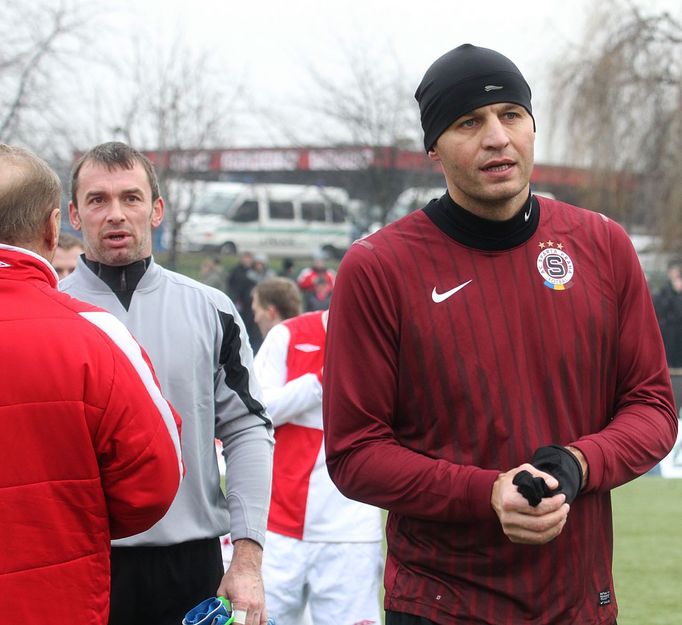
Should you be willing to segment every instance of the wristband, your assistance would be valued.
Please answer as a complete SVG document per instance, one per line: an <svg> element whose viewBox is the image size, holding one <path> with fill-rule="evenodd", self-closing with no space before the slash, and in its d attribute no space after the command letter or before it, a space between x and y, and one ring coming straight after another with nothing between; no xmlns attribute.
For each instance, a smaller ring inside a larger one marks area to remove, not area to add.
<svg viewBox="0 0 682 625"><path fill-rule="evenodd" d="M573 453L558 444L537 448L530 462L536 468L555 477L559 483L559 488L551 491L549 496L562 493L566 495L566 502L570 504L577 496L581 488L583 477L583 472L579 461Z"/></svg>

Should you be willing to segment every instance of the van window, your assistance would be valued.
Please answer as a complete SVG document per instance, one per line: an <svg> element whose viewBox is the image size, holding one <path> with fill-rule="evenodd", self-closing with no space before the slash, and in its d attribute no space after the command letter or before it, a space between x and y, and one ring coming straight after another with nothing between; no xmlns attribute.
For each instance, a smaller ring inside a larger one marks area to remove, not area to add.
<svg viewBox="0 0 682 625"><path fill-rule="evenodd" d="M232 220L236 222L247 222L258 221L258 202L254 200L246 200L236 208L232 216Z"/></svg>
<svg viewBox="0 0 682 625"><path fill-rule="evenodd" d="M272 201L269 203L270 211L270 217L273 219L292 220L294 217L294 207L292 202L288 201Z"/></svg>
<svg viewBox="0 0 682 625"><path fill-rule="evenodd" d="M341 204L333 203L331 205L332 221L335 223L343 223L346 219L344 207Z"/></svg>
<svg viewBox="0 0 682 625"><path fill-rule="evenodd" d="M238 197L237 192L210 192L204 196L200 196L197 204L196 211L198 214L211 215L217 215L222 216L228 213Z"/></svg>
<svg viewBox="0 0 682 625"><path fill-rule="evenodd" d="M303 220L308 221L319 221L323 222L326 220L325 211L325 204L320 202L301 202L301 215Z"/></svg>

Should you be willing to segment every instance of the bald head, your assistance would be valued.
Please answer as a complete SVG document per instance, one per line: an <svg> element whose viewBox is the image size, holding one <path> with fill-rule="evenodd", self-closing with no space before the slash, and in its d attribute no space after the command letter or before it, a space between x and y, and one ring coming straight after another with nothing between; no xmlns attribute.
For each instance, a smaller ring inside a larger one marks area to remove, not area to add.
<svg viewBox="0 0 682 625"><path fill-rule="evenodd" d="M45 243L46 228L50 227L50 219L56 219L58 223L62 187L58 176L44 161L29 151L21 148L0 144L0 242L32 249L44 255L42 248Z"/></svg>

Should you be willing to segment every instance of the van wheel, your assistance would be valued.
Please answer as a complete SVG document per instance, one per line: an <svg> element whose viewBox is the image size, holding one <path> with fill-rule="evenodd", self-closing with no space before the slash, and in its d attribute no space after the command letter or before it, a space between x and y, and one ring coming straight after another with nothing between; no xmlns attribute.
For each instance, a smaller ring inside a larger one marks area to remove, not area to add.
<svg viewBox="0 0 682 625"><path fill-rule="evenodd" d="M220 248L220 252L221 254L232 255L236 255L237 250L235 244L232 242L227 242L223 244L222 244Z"/></svg>

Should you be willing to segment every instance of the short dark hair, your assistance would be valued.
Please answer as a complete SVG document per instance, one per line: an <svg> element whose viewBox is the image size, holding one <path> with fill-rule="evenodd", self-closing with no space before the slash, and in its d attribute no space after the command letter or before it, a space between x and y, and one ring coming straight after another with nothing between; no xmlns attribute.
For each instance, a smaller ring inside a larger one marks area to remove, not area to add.
<svg viewBox="0 0 682 625"><path fill-rule="evenodd" d="M294 317L302 313L302 299L300 290L296 283L288 278L280 277L276 277L266 279L256 285L253 290L253 294L257 296L260 304L264 308L271 305L275 307L280 317L284 320Z"/></svg>
<svg viewBox="0 0 682 625"><path fill-rule="evenodd" d="M95 163L105 166L110 172L117 168L132 169L138 162L144 169L151 187L152 203L160 197L160 189L158 179L153 164L145 155L122 142L107 142L95 146L80 157L73 166L71 177L71 200L74 206L77 207L77 200L78 176L83 165L87 163Z"/></svg>
<svg viewBox="0 0 682 625"><path fill-rule="evenodd" d="M62 188L58 175L43 160L28 150L0 143L0 241L12 245L26 244L34 241L50 215L52 210L60 207Z"/></svg>

